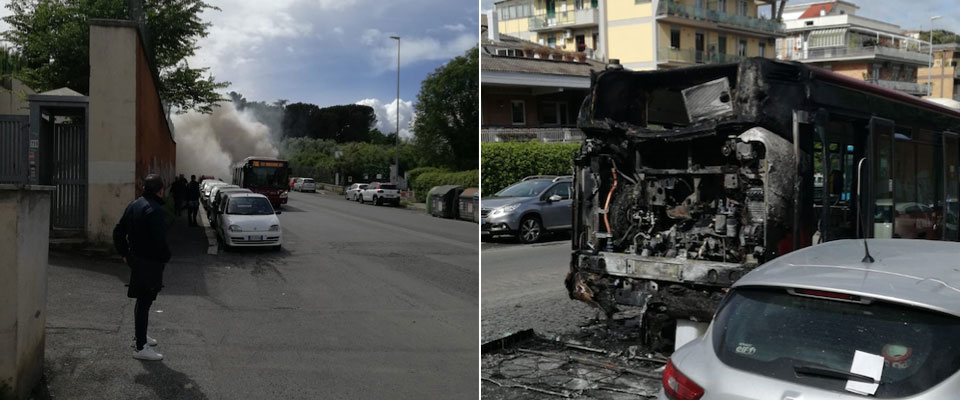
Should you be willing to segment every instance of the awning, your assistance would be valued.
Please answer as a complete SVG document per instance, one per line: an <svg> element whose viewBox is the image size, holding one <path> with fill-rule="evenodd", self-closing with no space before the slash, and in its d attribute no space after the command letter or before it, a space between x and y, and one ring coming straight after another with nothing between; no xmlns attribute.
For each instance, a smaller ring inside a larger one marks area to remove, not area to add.
<svg viewBox="0 0 960 400"><path fill-rule="evenodd" d="M846 47L847 45L846 38L847 28L833 28L829 29L819 30L810 33L808 40L808 48L841 47Z"/></svg>

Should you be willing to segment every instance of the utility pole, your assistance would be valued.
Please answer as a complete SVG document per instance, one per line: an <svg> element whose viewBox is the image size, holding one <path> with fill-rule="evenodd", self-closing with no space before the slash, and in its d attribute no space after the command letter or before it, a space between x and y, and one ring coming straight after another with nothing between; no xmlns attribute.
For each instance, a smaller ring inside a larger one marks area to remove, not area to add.
<svg viewBox="0 0 960 400"><path fill-rule="evenodd" d="M397 183L399 175L399 136L400 100L399 94L400 94L400 36L391 36L391 38L397 40L398 49L397 72L397 85L396 108L396 127L395 150L395 170L394 175L391 180L392 182Z"/></svg>

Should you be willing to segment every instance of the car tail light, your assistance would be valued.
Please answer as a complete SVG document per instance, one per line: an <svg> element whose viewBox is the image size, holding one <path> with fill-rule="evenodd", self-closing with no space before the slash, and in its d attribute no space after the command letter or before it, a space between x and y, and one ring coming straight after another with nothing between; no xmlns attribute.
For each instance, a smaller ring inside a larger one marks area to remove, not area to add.
<svg viewBox="0 0 960 400"><path fill-rule="evenodd" d="M869 304L870 301L859 296L855 295L812 289L788 289L788 293L801 296L819 298L849 302Z"/></svg>
<svg viewBox="0 0 960 400"><path fill-rule="evenodd" d="M377 193L384 193L384 191L382 190L377 190Z"/></svg>
<svg viewBox="0 0 960 400"><path fill-rule="evenodd" d="M662 384L666 395L669 399L676 400L698 400L704 395L704 389L684 375L672 364L672 361L668 361L662 377Z"/></svg>

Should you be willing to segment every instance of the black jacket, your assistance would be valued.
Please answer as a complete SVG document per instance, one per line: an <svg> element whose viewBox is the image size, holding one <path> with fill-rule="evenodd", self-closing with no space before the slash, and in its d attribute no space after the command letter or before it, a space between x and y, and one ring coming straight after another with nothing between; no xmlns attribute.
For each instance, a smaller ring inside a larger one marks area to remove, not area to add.
<svg viewBox="0 0 960 400"><path fill-rule="evenodd" d="M186 184L185 199L187 201L199 201L200 197L200 190L199 183L195 181L192 181Z"/></svg>
<svg viewBox="0 0 960 400"><path fill-rule="evenodd" d="M166 236L166 221L163 200L153 194L146 194L127 206L122 217L113 231L114 244L119 254L126 258L131 270L131 276L128 293L128 297L145 298L155 298L156 294L161 289L164 264L170 260L171 255Z"/></svg>

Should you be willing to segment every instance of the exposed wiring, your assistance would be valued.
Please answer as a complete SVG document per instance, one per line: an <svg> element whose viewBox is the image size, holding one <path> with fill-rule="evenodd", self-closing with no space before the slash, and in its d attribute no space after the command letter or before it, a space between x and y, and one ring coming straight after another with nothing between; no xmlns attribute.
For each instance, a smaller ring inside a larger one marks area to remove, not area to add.
<svg viewBox="0 0 960 400"><path fill-rule="evenodd" d="M612 234L609 222L608 215L610 201L615 190L618 184L616 168L614 166L611 170L613 178L613 184L609 192L605 203L604 212L604 222L606 227L606 231L608 234Z"/></svg>

